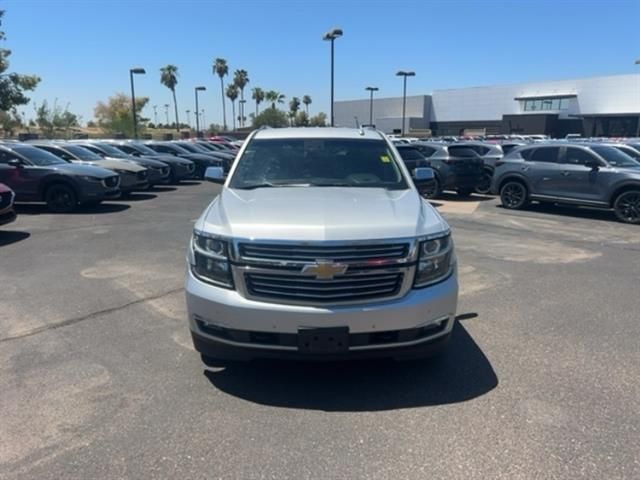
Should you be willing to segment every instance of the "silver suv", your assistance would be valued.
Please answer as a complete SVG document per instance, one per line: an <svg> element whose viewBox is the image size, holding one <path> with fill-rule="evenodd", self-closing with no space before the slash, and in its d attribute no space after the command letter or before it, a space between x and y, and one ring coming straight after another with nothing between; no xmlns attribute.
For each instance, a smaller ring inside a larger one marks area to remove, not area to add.
<svg viewBox="0 0 640 480"><path fill-rule="evenodd" d="M244 144L226 180L221 167L211 167L204 173L208 180L224 184L221 191L196 222L189 247L186 292L189 323L196 350L202 353L203 359L302 358L318 360L379 356L404 358L428 355L444 346L450 335L455 319L458 291L455 254L449 226L433 207L420 196L396 149L382 133L374 130L327 128L258 129ZM415 182L433 180L433 172L427 168L415 169Z"/></svg>
<svg viewBox="0 0 640 480"><path fill-rule="evenodd" d="M497 163L492 185L493 193L499 194L503 207L511 209L519 209L524 207L531 201L570 204L598 208L613 209L618 219L626 223L640 224L640 164L621 151L611 146L595 143L548 143L528 146L514 150Z"/></svg>

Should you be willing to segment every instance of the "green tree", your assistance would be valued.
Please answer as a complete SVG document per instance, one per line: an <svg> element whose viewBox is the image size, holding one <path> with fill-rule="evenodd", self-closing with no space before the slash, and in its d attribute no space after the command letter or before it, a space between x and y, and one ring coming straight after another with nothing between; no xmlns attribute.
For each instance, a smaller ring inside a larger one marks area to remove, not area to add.
<svg viewBox="0 0 640 480"><path fill-rule="evenodd" d="M47 138L53 138L57 136L59 132L63 132L65 138L68 138L68 132L70 128L79 126L79 120L78 116L68 111L68 103L64 109L54 99L53 106L50 106L46 100L39 105L34 105L36 116L36 123L42 134Z"/></svg>
<svg viewBox="0 0 640 480"><path fill-rule="evenodd" d="M252 89L252 99L255 101L256 105L256 110L255 115L256 117L259 113L259 105L261 102L265 100L265 93L260 87L256 87Z"/></svg>
<svg viewBox="0 0 640 480"><path fill-rule="evenodd" d="M224 76L228 75L228 68L227 61L222 58L215 58L213 66L213 73L219 76L220 80L221 91L221 95L223 114L223 126L225 131L227 129L226 116L226 104L225 100L224 79L223 81Z"/></svg>
<svg viewBox="0 0 640 480"><path fill-rule="evenodd" d="M176 123L177 127L176 127L179 132L179 122L178 109L176 97L176 93L175 89L177 85L178 81L178 67L170 64L160 69L161 73L160 80L161 84L162 84L171 90L173 97Z"/></svg>
<svg viewBox="0 0 640 480"><path fill-rule="evenodd" d="M271 90L266 92L265 97L266 101L271 102L271 107L274 111L276 108L276 103L280 104L284 104L285 99L285 95L273 90Z"/></svg>
<svg viewBox="0 0 640 480"><path fill-rule="evenodd" d="M312 100L310 96L308 95L304 95L302 99L302 103L304 104L306 109L306 114L308 118L309 115L309 106L312 102Z"/></svg>
<svg viewBox="0 0 640 480"><path fill-rule="evenodd" d="M123 93L118 93L108 99L106 103L98 102L94 110L94 115L100 128L105 132L111 134L122 133L129 137L133 136L133 127L131 107L131 98ZM149 97L136 97L136 112L138 116L149 101Z"/></svg>
<svg viewBox="0 0 640 480"><path fill-rule="evenodd" d="M309 124L309 119L307 113L303 111L299 111L295 117L295 118L294 122L295 126L300 127L308 126Z"/></svg>
<svg viewBox="0 0 640 480"><path fill-rule="evenodd" d="M263 126L267 126L276 128L285 127L289 125L289 121L286 113L280 110L271 108L272 109L266 109L258 115L253 118L253 127L258 128Z"/></svg>
<svg viewBox="0 0 640 480"><path fill-rule="evenodd" d="M324 112L319 112L318 114L314 116L309 119L309 124L310 126L314 126L325 127L326 125L327 116Z"/></svg>
<svg viewBox="0 0 640 480"><path fill-rule="evenodd" d="M39 77L35 75L26 75L15 73L6 73L10 65L9 58L12 53L9 49L0 48L0 111L5 113L11 111L14 107L27 104L30 100L25 94L25 92L34 90L40 81ZM0 41L6 40L4 32L0 30ZM2 26L2 19L4 15L4 10L0 10L0 26Z"/></svg>
<svg viewBox="0 0 640 480"><path fill-rule="evenodd" d="M234 84L238 87L240 94L240 115L241 119L240 126L243 127L244 125L244 89L249 81L250 83L247 70L239 69L234 72Z"/></svg>
<svg viewBox="0 0 640 480"><path fill-rule="evenodd" d="M14 135L14 131L23 125L22 119L15 108L10 111L6 112L4 111L0 111L0 126L5 135L12 136Z"/></svg>
<svg viewBox="0 0 640 480"><path fill-rule="evenodd" d="M235 101L238 97L238 93L239 93L237 85L233 83L227 86L226 92L226 96L231 100L232 104L232 109L233 129L235 132L236 128L235 121L236 121L235 110Z"/></svg>
<svg viewBox="0 0 640 480"><path fill-rule="evenodd" d="M299 98L294 96L289 102L289 106L291 122L293 124L301 103Z"/></svg>

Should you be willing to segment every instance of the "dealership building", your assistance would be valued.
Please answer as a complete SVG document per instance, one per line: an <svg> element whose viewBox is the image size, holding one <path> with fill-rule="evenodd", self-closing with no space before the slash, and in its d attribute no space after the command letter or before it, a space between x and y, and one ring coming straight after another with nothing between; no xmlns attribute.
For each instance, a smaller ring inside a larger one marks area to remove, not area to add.
<svg viewBox="0 0 640 480"><path fill-rule="evenodd" d="M576 133L585 136L638 136L640 131L640 74L626 74L578 79L506 85L436 90L430 95L406 96L405 133L417 135L459 135L472 133L497 134L545 134L557 138ZM369 99L342 101L335 102L334 113L336 126L355 126L357 121L361 124L369 124L371 114L372 124L387 133L400 133L402 126L402 97L374 98L372 112Z"/></svg>

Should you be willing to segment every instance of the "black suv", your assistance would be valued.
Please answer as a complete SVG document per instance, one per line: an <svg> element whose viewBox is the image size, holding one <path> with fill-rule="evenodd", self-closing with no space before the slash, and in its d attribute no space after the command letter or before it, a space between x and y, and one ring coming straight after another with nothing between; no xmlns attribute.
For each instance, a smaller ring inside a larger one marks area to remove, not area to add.
<svg viewBox="0 0 640 480"><path fill-rule="evenodd" d="M71 164L50 153L29 145L18 143L0 143L0 182L10 187L16 193L16 202L46 202L49 209L54 212L65 213L73 211L80 204L97 204L104 200L120 196L119 184L121 179L111 171L94 166Z"/></svg>
<svg viewBox="0 0 640 480"><path fill-rule="evenodd" d="M466 197L470 196L483 179L484 171L484 162L481 156L473 149L463 144L455 145L450 145L427 142L417 142L409 145L419 150L426 158L435 175L435 183L427 195L428 199L439 196L443 190L454 190L461 196Z"/></svg>
<svg viewBox="0 0 640 480"><path fill-rule="evenodd" d="M500 194L502 205L509 209L522 209L531 201L568 204L598 208L613 209L618 219L626 223L640 224L640 163L613 146L596 143L550 143L520 148L511 152L498 162L494 176L492 187L493 192Z"/></svg>
<svg viewBox="0 0 640 480"><path fill-rule="evenodd" d="M195 165L192 161L169 154L161 154L151 149L147 146L137 141L125 140L115 140L108 143L126 154L135 157L149 158L159 160L168 165L171 169L170 176L170 182L174 184L178 183L182 180L193 177L195 169Z"/></svg>

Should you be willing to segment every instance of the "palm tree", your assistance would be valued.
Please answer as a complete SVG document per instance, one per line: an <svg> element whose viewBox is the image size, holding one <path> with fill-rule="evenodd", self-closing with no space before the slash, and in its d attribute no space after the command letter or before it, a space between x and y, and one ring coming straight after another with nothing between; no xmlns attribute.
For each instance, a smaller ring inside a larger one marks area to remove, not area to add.
<svg viewBox="0 0 640 480"><path fill-rule="evenodd" d="M239 126L244 126L244 101L244 94L243 94L246 84L250 82L247 71L243 69L239 69L234 72L234 83L238 88L240 92L241 107L240 108L241 125Z"/></svg>
<svg viewBox="0 0 640 480"><path fill-rule="evenodd" d="M304 95L302 99L302 103L305 105L306 109L307 117L309 114L309 106L312 102L312 100L310 96L308 95Z"/></svg>
<svg viewBox="0 0 640 480"><path fill-rule="evenodd" d="M179 124L178 109L175 88L178 82L178 67L170 64L160 69L161 73L160 82L165 86L170 89L173 95L174 107L175 110L176 128L178 132L180 129Z"/></svg>
<svg viewBox="0 0 640 480"><path fill-rule="evenodd" d="M226 117L225 93L224 88L223 77L228 74L228 68L226 60L222 58L215 58L213 66L213 73L220 77L221 93L222 104L223 114L223 126L226 131L227 128Z"/></svg>
<svg viewBox="0 0 640 480"><path fill-rule="evenodd" d="M295 117L300 107L300 99L297 97L292 97L292 98L289 103L290 114L290 118L295 119Z"/></svg>
<svg viewBox="0 0 640 480"><path fill-rule="evenodd" d="M235 131L236 127L235 122L236 119L235 114L235 101L238 97L238 93L239 91L237 86L233 83L227 86L226 92L226 96L230 99L232 103L233 123L233 130Z"/></svg>
<svg viewBox="0 0 640 480"><path fill-rule="evenodd" d="M255 100L256 106L256 112L255 116L257 117L259 113L259 105L265 98L265 93L260 87L256 87L252 89L252 99Z"/></svg>
<svg viewBox="0 0 640 480"><path fill-rule="evenodd" d="M272 103L271 108L275 110L276 108L276 103L283 104L285 99L285 95L273 90L269 90L265 95L266 100Z"/></svg>

